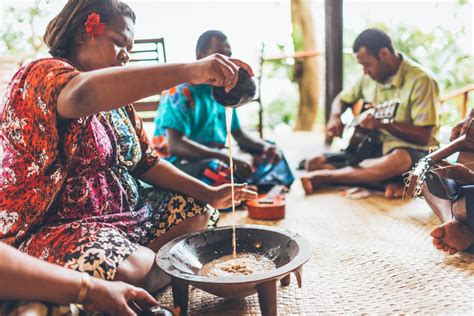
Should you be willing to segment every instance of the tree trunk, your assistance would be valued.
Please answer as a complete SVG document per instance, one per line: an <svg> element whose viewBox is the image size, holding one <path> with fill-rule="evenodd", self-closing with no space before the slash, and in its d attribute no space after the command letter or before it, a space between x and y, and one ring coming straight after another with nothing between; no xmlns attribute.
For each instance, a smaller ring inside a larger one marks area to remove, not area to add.
<svg viewBox="0 0 474 316"><path fill-rule="evenodd" d="M317 57L309 57L295 60L294 78L298 85L300 101L295 130L304 130L308 131L312 129L316 119L317 112L319 105L319 90L320 92L319 79ZM293 42L296 51L316 50L316 43L313 19L311 12L310 0L291 0L291 12L293 28Z"/></svg>

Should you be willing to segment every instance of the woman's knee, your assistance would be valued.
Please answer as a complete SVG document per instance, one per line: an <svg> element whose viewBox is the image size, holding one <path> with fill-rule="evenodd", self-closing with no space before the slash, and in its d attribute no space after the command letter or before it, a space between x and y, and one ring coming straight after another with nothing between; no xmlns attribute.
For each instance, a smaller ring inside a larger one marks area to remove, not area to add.
<svg viewBox="0 0 474 316"><path fill-rule="evenodd" d="M147 247L139 246L136 251L131 254L123 261L119 265L114 276L114 280L117 280L129 283L133 285L143 287L146 283L147 277L155 267L155 259L156 253Z"/></svg>
<svg viewBox="0 0 474 316"><path fill-rule="evenodd" d="M188 227L189 225L189 231L195 232L196 231L202 230L208 227L209 222L210 218L210 214L207 210L202 213L197 215L192 216L194 217L189 218Z"/></svg>

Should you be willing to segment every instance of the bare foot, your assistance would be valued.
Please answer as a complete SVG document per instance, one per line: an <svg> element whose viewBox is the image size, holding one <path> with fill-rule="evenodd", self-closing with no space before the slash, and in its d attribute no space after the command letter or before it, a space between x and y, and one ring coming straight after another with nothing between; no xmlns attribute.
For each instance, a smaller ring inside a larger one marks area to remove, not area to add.
<svg viewBox="0 0 474 316"><path fill-rule="evenodd" d="M329 170L333 170L336 169L333 165L329 164L326 157L324 156L317 156L310 158L305 161L305 170L308 171L313 171L325 169Z"/></svg>
<svg viewBox="0 0 474 316"><path fill-rule="evenodd" d="M462 251L474 244L474 232L471 231L468 226L461 222L455 219L453 219L437 227L432 230L431 235L433 238L433 243L437 249L442 250L450 254L454 254L457 252Z"/></svg>
<svg viewBox="0 0 474 316"><path fill-rule="evenodd" d="M404 189L404 184L400 183L390 183L386 185L385 192L385 197L389 199L401 198L403 197Z"/></svg>
<svg viewBox="0 0 474 316"><path fill-rule="evenodd" d="M305 192L305 194L309 195L309 194L313 193L313 185L311 179L312 178L305 177L301 177L301 181L303 188Z"/></svg>

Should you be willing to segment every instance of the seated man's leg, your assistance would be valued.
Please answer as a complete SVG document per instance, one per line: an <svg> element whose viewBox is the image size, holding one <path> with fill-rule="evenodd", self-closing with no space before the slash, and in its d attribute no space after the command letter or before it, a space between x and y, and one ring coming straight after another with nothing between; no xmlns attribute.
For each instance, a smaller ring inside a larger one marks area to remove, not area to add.
<svg viewBox="0 0 474 316"><path fill-rule="evenodd" d="M202 160L183 163L180 162L174 163L175 166L184 172L212 186L217 186L231 182L230 177L230 169L228 165L218 159L204 159ZM235 173L234 176L238 179L238 174ZM235 181L238 182L237 179Z"/></svg>
<svg viewBox="0 0 474 316"><path fill-rule="evenodd" d="M435 196L425 187L423 191L423 195L431 208L440 219L442 224L432 230L431 235L433 238L433 244L439 249L452 254L457 252L466 250L474 244L474 220L472 212L468 212L469 207L473 207L474 205L467 205L473 202L471 197L462 196L453 202L450 200L440 198Z"/></svg>
<svg viewBox="0 0 474 316"><path fill-rule="evenodd" d="M305 171L328 170L332 170L341 168L345 167L349 165L349 160L353 154L346 151L342 151L335 153L327 153L316 156L310 158L305 161Z"/></svg>
<svg viewBox="0 0 474 316"><path fill-rule="evenodd" d="M306 194L312 193L319 186L323 184L351 184L372 183L381 182L409 171L412 166L412 160L410 154L404 149L396 149L385 156L363 160L357 167L350 166L334 170L321 170L311 172L301 178L302 184Z"/></svg>
<svg viewBox="0 0 474 316"><path fill-rule="evenodd" d="M311 171L327 169L330 170L336 169L336 167L329 162L327 157L323 154L324 155L320 155L309 158L305 161L305 165L304 167L306 171Z"/></svg>

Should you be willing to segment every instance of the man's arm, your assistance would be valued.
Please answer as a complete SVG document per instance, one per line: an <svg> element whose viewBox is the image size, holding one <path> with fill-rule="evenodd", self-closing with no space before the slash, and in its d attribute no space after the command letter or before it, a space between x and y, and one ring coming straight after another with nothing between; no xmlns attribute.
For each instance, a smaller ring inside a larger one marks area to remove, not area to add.
<svg viewBox="0 0 474 316"><path fill-rule="evenodd" d="M331 111L328 122L327 127L328 132L330 136L341 136L344 128L344 126L341 120L341 116L347 108L352 106L352 104L349 104L342 101L342 92L340 92L334 99L331 106Z"/></svg>
<svg viewBox="0 0 474 316"><path fill-rule="evenodd" d="M232 135L243 150L250 152L259 153L263 153L267 147L267 143L260 139L252 136L246 132L239 128L232 131Z"/></svg>
<svg viewBox="0 0 474 316"><path fill-rule="evenodd" d="M228 164L230 163L228 151L224 149L215 149L191 140L189 139L180 132L174 129L168 128L167 131L169 151L171 155L190 160L196 160L212 158L218 159ZM233 161L236 172L245 180L252 172L252 163L240 157L237 157L234 153Z"/></svg>
<svg viewBox="0 0 474 316"><path fill-rule="evenodd" d="M474 119L474 109L471 109L471 110L467 117L465 118L455 125L451 132L450 140L452 141L462 135L466 133L469 127L471 120Z"/></svg>
<svg viewBox="0 0 474 316"><path fill-rule="evenodd" d="M360 126L364 128L371 129L383 129L387 131L394 136L403 140L419 145L427 145L431 139L435 128L435 126L416 126L409 124L405 123L395 122L387 124L384 124L374 118L373 116L369 115L364 120L360 122Z"/></svg>
<svg viewBox="0 0 474 316"><path fill-rule="evenodd" d="M223 161L227 161L228 157L224 153L217 149L212 148L207 146L191 140L185 136L182 132L172 128L168 128L167 132L169 151L172 156L177 156L189 160L195 160L211 158L216 158Z"/></svg>
<svg viewBox="0 0 474 316"><path fill-rule="evenodd" d="M270 162L275 163L279 162L282 156L280 150L274 145L251 135L239 128L233 131L232 134L242 149L251 153L264 154Z"/></svg>
<svg viewBox="0 0 474 316"><path fill-rule="evenodd" d="M393 122L395 123L383 124L382 123L381 128L387 131L394 136L406 141L419 145L427 145L432 138L435 127L433 126L416 126L404 123Z"/></svg>

